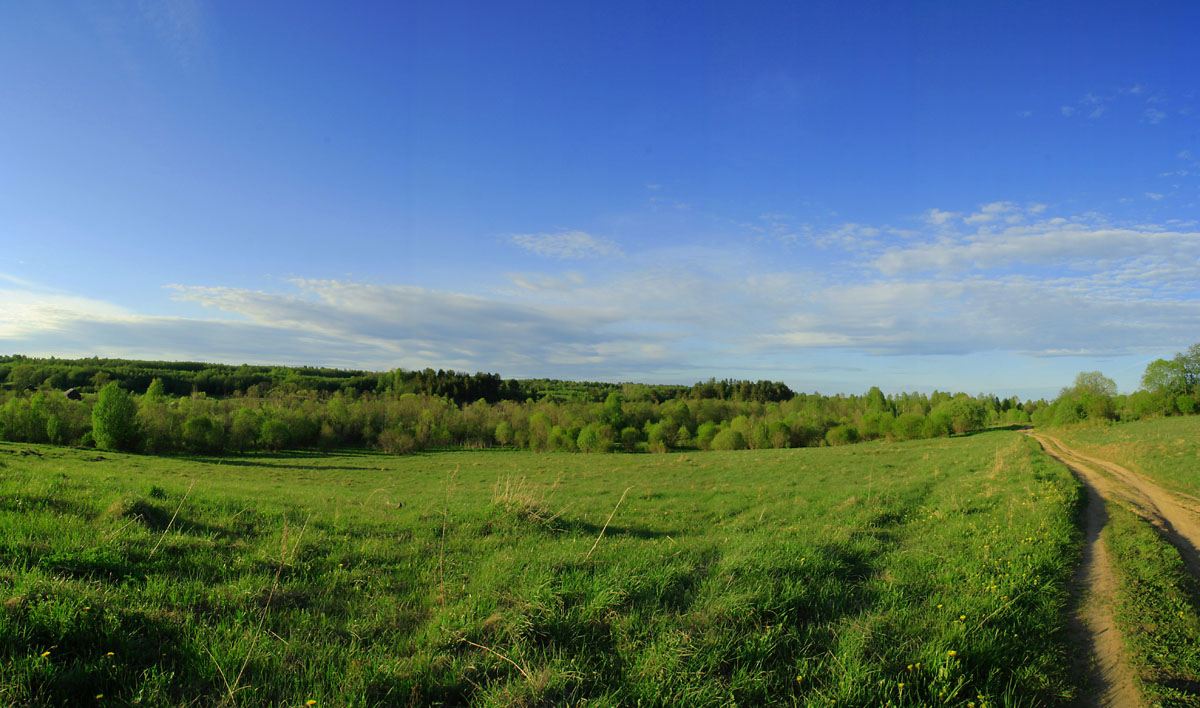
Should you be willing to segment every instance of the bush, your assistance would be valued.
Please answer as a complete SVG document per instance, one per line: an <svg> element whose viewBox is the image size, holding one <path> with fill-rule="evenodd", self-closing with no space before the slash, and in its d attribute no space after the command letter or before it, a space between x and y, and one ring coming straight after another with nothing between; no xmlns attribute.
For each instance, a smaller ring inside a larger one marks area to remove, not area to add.
<svg viewBox="0 0 1200 708"><path fill-rule="evenodd" d="M847 424L843 424L830 429L826 434L826 442L832 446L836 446L854 443L858 440L858 432L855 427Z"/></svg>
<svg viewBox="0 0 1200 708"><path fill-rule="evenodd" d="M636 428L630 427L626 427L621 432L620 439L622 447L628 452L632 452L636 451L638 443L641 437L640 433Z"/></svg>
<svg viewBox="0 0 1200 708"><path fill-rule="evenodd" d="M742 450L747 448L747 444L745 438L742 433L731 428L726 428L715 435L710 444L711 449L718 450Z"/></svg>
<svg viewBox="0 0 1200 708"><path fill-rule="evenodd" d="M713 440L719 432L718 426L714 423L710 421L700 425L696 433L696 440L697 444L700 449L709 449Z"/></svg>
<svg viewBox="0 0 1200 708"><path fill-rule="evenodd" d="M102 449L111 450L131 451L137 448L139 436L137 420L137 406L131 395L119 387L117 383L111 382L102 389L92 412L93 436L97 446Z"/></svg>
<svg viewBox="0 0 1200 708"><path fill-rule="evenodd" d="M1188 416L1196 411L1196 402L1193 397L1186 395L1179 395L1176 399L1176 406L1180 412Z"/></svg>
<svg viewBox="0 0 1200 708"><path fill-rule="evenodd" d="M915 413L903 413L895 419L892 425L892 433L898 440L913 440L921 437L925 421L925 416Z"/></svg>
<svg viewBox="0 0 1200 708"><path fill-rule="evenodd" d="M413 435L398 428L389 428L379 435L378 440L379 447L390 454L403 455L410 454L416 451L419 447L416 439Z"/></svg>

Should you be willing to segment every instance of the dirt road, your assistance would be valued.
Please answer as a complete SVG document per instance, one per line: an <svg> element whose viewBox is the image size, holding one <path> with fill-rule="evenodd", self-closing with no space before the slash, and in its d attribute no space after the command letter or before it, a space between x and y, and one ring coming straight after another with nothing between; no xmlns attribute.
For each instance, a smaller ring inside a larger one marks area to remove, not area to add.
<svg viewBox="0 0 1200 708"><path fill-rule="evenodd" d="M1081 602L1074 621L1082 643L1091 647L1091 657L1082 657L1077 668L1089 675L1097 689L1087 704L1114 708L1139 707L1144 705L1135 683L1113 615L1113 596L1115 581L1102 538L1107 520L1106 502L1122 501L1160 530L1178 550L1191 573L1200 578L1200 499L1166 490L1140 475L1119 465L1071 450L1058 439L1040 433L1029 433L1048 453L1068 466L1086 486L1088 497L1083 561L1075 579L1081 591Z"/></svg>

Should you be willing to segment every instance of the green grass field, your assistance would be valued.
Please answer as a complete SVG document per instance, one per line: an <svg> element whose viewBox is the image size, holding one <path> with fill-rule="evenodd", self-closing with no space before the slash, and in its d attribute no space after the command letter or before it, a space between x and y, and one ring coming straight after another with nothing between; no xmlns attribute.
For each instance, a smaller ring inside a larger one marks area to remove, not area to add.
<svg viewBox="0 0 1200 708"><path fill-rule="evenodd" d="M1166 488L1200 496L1200 416L1178 416L1173 417L1132 422L1106 427L1082 428L1054 430L1053 434L1071 447L1091 455L1115 462L1144 475Z"/></svg>
<svg viewBox="0 0 1200 708"><path fill-rule="evenodd" d="M11 444L0 447L0 705L287 706L314 705L872 706L879 705L1022 706L1067 704L1077 693L1065 628L1066 584L1078 559L1078 486L1068 472L1015 432L996 432L946 440L770 451L652 455L589 455L468 452L399 457L363 453L303 454L216 459L158 458Z"/></svg>

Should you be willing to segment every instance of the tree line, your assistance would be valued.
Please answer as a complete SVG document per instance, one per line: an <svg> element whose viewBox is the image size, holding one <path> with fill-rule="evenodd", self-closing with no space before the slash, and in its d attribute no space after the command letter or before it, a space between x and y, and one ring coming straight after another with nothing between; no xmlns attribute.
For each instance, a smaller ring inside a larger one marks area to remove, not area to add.
<svg viewBox="0 0 1200 708"><path fill-rule="evenodd" d="M16 392L49 389L98 393L108 382L115 382L131 393L144 394L154 380L159 380L165 393L180 397L198 393L213 397L240 395L259 396L281 391L287 393L399 394L410 393L446 398L460 405L480 400L490 403L505 401L603 402L612 392L619 392L628 399L659 401L682 397L769 402L789 400L794 394L783 382L708 379L693 386L626 383L560 381L555 379L504 379L497 374L480 372L472 374L450 370L394 370L383 372L316 367L230 365L193 362L142 361L93 357L82 359L38 358L16 355L0 357L0 388Z"/></svg>
<svg viewBox="0 0 1200 708"><path fill-rule="evenodd" d="M221 454L300 448L372 448L399 454L446 448L514 448L549 452L665 452L678 449L727 450L841 445L876 439L906 440L964 433L995 425L1027 423L1042 403L944 392L884 395L876 386L863 395L795 394L781 384L710 380L693 386L664 387L610 384L600 402L582 396L458 401L454 387L426 391L425 387L454 383L452 376L403 376L391 372L379 375L383 387L325 390L278 384L265 391L257 383L224 398L197 391L177 396L162 378L153 378L141 392L115 379L74 401L44 382L35 389L11 387L0 394L0 440L87 446L147 453ZM509 384L494 376L491 383L504 388Z"/></svg>

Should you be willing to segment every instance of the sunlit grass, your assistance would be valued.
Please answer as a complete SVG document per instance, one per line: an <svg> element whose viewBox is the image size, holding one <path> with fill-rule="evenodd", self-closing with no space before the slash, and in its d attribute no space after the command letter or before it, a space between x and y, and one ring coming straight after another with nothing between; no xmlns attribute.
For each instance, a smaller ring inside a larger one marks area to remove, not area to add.
<svg viewBox="0 0 1200 708"><path fill-rule="evenodd" d="M573 455L461 452L399 458L366 453L284 455L221 459L169 459L7 444L0 448L0 703L36 705L305 705L648 705L1057 705L1073 697L1064 627L1066 584L1077 556L1078 487L1067 472L1014 433L1001 432L947 440L792 450L658 455Z"/></svg>

